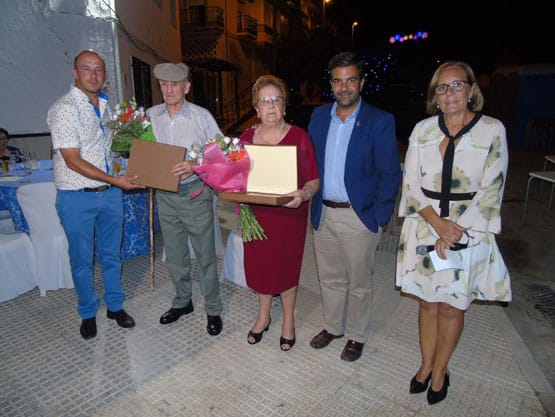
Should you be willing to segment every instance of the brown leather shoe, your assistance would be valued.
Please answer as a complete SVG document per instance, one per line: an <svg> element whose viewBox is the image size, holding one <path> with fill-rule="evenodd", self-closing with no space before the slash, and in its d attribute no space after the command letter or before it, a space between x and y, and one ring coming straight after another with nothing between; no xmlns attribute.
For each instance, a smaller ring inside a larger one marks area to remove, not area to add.
<svg viewBox="0 0 555 417"><path fill-rule="evenodd" d="M325 329L320 332L320 333L313 337L311 341L310 342L310 346L315 349L319 349L323 348L327 346L331 343L332 340L343 337L345 335L334 335L330 333L326 330Z"/></svg>
<svg viewBox="0 0 555 417"><path fill-rule="evenodd" d="M343 350L341 355L341 359L351 362L358 360L361 356L364 345L364 343L354 341L349 339Z"/></svg>

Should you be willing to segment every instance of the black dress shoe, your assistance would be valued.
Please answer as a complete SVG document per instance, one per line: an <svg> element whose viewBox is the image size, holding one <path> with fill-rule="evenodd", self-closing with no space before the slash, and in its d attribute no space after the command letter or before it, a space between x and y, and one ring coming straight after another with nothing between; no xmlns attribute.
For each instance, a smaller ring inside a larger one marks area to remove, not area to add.
<svg viewBox="0 0 555 417"><path fill-rule="evenodd" d="M428 385L431 379L431 372L426 379L422 382L418 381L417 378L418 373L411 379L410 384L409 392L412 394L416 394L421 393L426 391L428 387Z"/></svg>
<svg viewBox="0 0 555 417"><path fill-rule="evenodd" d="M222 330L222 321L220 316L219 315L213 316L211 315L207 315L207 331L210 335L214 336L220 334Z"/></svg>
<svg viewBox="0 0 555 417"><path fill-rule="evenodd" d="M433 390L431 384L427 392L427 400L430 405L432 405L441 401L445 398L447 394L447 390L450 383L449 376L449 374L445 374L444 380L442 388L438 391L437 392Z"/></svg>
<svg viewBox="0 0 555 417"><path fill-rule="evenodd" d="M177 321L182 315L191 314L194 310L193 305L191 300L188 305L182 308L171 308L160 317L160 324L168 324Z"/></svg>
<svg viewBox="0 0 555 417"><path fill-rule="evenodd" d="M351 362L358 360L361 356L364 345L364 343L354 341L349 339L343 350L341 355L341 359L346 361Z"/></svg>
<svg viewBox="0 0 555 417"><path fill-rule="evenodd" d="M131 328L135 326L135 322L133 318L124 310L123 309L116 312L112 312L108 310L107 311L107 318L111 319L115 319L118 325L123 328Z"/></svg>
<svg viewBox="0 0 555 417"><path fill-rule="evenodd" d="M97 336L96 318L94 317L86 319L83 319L80 328L80 333L84 339L91 339Z"/></svg>

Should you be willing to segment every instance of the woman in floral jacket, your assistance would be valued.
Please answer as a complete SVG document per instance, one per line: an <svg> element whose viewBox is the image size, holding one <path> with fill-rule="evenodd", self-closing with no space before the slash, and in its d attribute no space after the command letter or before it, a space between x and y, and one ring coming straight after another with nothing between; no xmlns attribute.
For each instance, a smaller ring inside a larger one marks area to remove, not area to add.
<svg viewBox="0 0 555 417"><path fill-rule="evenodd" d="M464 326L464 312L474 300L511 301L511 291L509 275L495 240L495 235L501 232L500 212L507 171L508 157L505 128L500 121L481 114L483 98L472 70L466 63L450 61L443 64L435 71L428 88L427 111L433 116L418 123L411 134L404 167L404 179L399 215L405 217L398 249L396 283L402 292L414 295L419 299L419 333L421 356L421 366L409 385L411 394L427 391L428 403L433 404L445 399L449 383L448 362L455 349ZM435 255L444 260L449 253L462 263L454 268L442 269L431 260Z"/></svg>

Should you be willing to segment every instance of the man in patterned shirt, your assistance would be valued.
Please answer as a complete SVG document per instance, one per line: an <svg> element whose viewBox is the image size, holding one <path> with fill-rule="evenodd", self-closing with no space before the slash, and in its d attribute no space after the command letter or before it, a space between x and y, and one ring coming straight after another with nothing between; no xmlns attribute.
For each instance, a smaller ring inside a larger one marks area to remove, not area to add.
<svg viewBox="0 0 555 417"><path fill-rule="evenodd" d="M168 324L174 322L183 315L193 313L191 269L188 239L190 238L198 264L198 279L201 291L204 297L204 308L207 315L207 332L214 336L219 334L223 328L221 318L222 304L220 296L215 247L213 208L213 193L192 170L193 161L188 158L175 166L171 172L180 177L180 186L177 194L160 190L156 191L158 212L168 263L168 267L175 289L175 295L170 309L161 316L160 324ZM147 111L151 121L156 141L185 147L189 151L193 148L200 149L209 139L222 134L213 117L208 110L187 101L184 96L189 92L191 83L188 78L188 67L184 64L163 63L155 66L153 73L159 81L164 103L154 106Z"/></svg>
<svg viewBox="0 0 555 417"><path fill-rule="evenodd" d="M127 190L144 187L132 184L136 176L112 176L109 169L111 160L110 152L111 142L110 133L102 124L109 119L108 97L100 91L106 78L105 62L97 52L87 50L79 53L74 61L73 75L75 82L70 91L56 100L48 110L47 121L51 134L53 149L54 180L57 190L56 208L68 240L71 269L78 298L78 312L82 319L80 333L84 339L94 338L97 334L96 315L100 302L94 290L93 267L96 240L104 284L104 300L107 306L107 318L116 320L119 326L126 328L134 327L135 321L123 308L124 294L121 284L121 248L123 225L122 189Z"/></svg>

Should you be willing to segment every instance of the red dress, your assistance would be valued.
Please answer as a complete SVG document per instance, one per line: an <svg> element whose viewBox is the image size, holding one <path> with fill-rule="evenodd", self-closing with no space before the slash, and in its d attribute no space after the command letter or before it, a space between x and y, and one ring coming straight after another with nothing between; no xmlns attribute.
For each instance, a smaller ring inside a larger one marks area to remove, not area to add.
<svg viewBox="0 0 555 417"><path fill-rule="evenodd" d="M248 286L258 293L277 295L293 287L298 285L307 229L308 213L308 202L303 202L297 209L251 204L251 208L258 221L264 229L267 239L244 242L244 261L246 280ZM317 166L313 147L306 131L293 125L278 145L297 145L297 164L298 168L297 189L301 188L308 181L318 178ZM249 143L253 143L254 129L250 128L242 133L240 139Z"/></svg>

